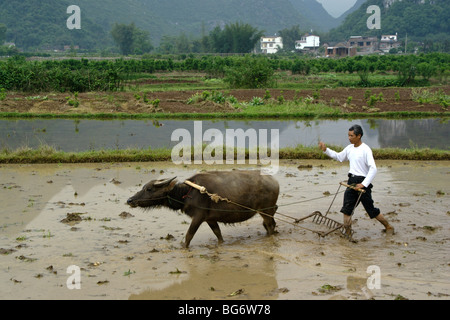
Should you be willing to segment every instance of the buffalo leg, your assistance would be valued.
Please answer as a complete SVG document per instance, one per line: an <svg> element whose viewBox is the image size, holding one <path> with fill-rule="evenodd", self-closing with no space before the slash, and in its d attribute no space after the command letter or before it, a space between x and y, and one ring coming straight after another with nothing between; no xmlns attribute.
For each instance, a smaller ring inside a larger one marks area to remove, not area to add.
<svg viewBox="0 0 450 320"><path fill-rule="evenodd" d="M184 246L186 248L188 248L191 241L198 229L202 222L204 221L203 218L198 218L194 217L186 234Z"/></svg>
<svg viewBox="0 0 450 320"><path fill-rule="evenodd" d="M207 222L210 227L218 239L219 244L224 242L221 232L221 231L217 222L215 221L209 221Z"/></svg>
<svg viewBox="0 0 450 320"><path fill-rule="evenodd" d="M276 233L275 230L276 223L273 217L272 217L274 213L268 213L260 216L264 217L263 218L263 225L266 230L268 235L272 235Z"/></svg>

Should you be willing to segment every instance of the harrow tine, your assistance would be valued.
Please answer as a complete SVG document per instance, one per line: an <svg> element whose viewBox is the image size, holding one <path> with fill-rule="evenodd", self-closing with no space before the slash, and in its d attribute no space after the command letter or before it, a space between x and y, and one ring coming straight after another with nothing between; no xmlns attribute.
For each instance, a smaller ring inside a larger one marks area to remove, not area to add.
<svg viewBox="0 0 450 320"><path fill-rule="evenodd" d="M316 224L325 226L328 230L323 231L307 229L316 233L321 237L324 237L336 231L340 231L338 232L347 239L351 241L354 232L351 229L348 233L343 224L335 220L323 215L320 211L316 211L311 214L305 217L299 219L295 219L295 223L299 223L306 220L311 218L312 222Z"/></svg>
<svg viewBox="0 0 450 320"><path fill-rule="evenodd" d="M313 223L314 222L318 224L319 224L319 221L322 215L319 213L320 214L315 214L313 219Z"/></svg>

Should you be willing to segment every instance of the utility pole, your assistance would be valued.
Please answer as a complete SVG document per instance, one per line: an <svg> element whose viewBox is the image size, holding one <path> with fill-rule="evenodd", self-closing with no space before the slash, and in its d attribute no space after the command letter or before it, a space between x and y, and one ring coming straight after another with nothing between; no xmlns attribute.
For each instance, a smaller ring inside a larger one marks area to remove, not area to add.
<svg viewBox="0 0 450 320"><path fill-rule="evenodd" d="M407 42L408 38L407 37L407 32L406 34L405 47L405 55L407 52Z"/></svg>

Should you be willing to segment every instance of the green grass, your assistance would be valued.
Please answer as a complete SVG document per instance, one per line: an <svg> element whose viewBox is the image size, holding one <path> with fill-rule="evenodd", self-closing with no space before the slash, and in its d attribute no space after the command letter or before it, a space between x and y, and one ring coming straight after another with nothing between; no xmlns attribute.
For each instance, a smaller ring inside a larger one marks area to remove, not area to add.
<svg viewBox="0 0 450 320"><path fill-rule="evenodd" d="M264 110L256 108L250 108L241 112L229 113L141 113L137 114L121 113L72 114L30 113L6 112L0 112L0 118L7 119L25 119L29 118L54 119L96 119L100 120L123 119L196 119L200 120L205 119L304 119L367 119L371 118L398 119L425 118L431 118L436 117L445 119L450 117L450 111L441 112L401 111L368 113L364 112L357 112L345 113L337 109L309 107L273 106L267 106Z"/></svg>
<svg viewBox="0 0 450 320"><path fill-rule="evenodd" d="M49 163L87 163L122 162L144 162L171 161L171 149L150 149L102 150L79 152L68 152L58 151L49 146L41 145L38 149L33 149L25 147L14 150L4 149L0 151L0 163L7 164L15 163L20 164ZM389 148L373 149L373 154L376 159L395 160L450 160L450 152L445 150L440 150L424 148L411 148L407 149ZM283 148L279 150L279 159L328 159L317 147L305 146L300 145L294 148ZM343 147L332 147L338 152ZM249 151L246 149L246 156L248 160ZM237 150L235 150L235 155L237 154Z"/></svg>
<svg viewBox="0 0 450 320"><path fill-rule="evenodd" d="M287 117L291 116L294 117L298 116L307 117L319 117L321 116L334 117L339 115L343 113L339 108L331 107L320 103L316 104L310 103L300 103L289 101L282 104L275 104L271 103L262 105L249 105L242 109L241 115L247 115L250 117Z"/></svg>
<svg viewBox="0 0 450 320"><path fill-rule="evenodd" d="M110 162L129 162L152 161L167 161L171 159L171 150L161 149L137 149L115 150L93 150L81 152L67 152L59 151L50 146L42 145L36 149L24 147L14 150L4 149L0 151L0 163L87 163Z"/></svg>
<svg viewBox="0 0 450 320"><path fill-rule="evenodd" d="M202 73L196 76L194 75L187 77L183 77L179 78L171 76L170 74L157 77L155 76L151 77L136 77L135 81L131 82L125 87L125 91L132 92L138 92L140 91L149 93L154 92L181 91L204 90L222 90L229 89L223 81L222 79L206 79ZM145 80L150 79L148 78L162 81L159 83L145 83ZM170 83L170 80L178 80L179 82Z"/></svg>
<svg viewBox="0 0 450 320"><path fill-rule="evenodd" d="M169 72L165 73L159 73L158 75L141 73L135 74L131 74L125 87L125 91L136 91L143 90L147 92L164 91L203 90L225 90L230 89L222 79L216 78L207 78L206 74L201 72L191 72L186 76L174 75L174 73ZM281 89L315 90L325 88L354 87L359 87L360 79L359 75L355 72L351 74L348 73L324 72L305 75L295 74L291 75L290 72L282 71L277 71L274 76L275 84L274 88ZM374 73L369 73L368 83L378 84L398 80L397 74L376 72ZM147 79L170 80L178 80L181 82L172 83L162 83L144 84ZM184 80L194 82L182 82Z"/></svg>

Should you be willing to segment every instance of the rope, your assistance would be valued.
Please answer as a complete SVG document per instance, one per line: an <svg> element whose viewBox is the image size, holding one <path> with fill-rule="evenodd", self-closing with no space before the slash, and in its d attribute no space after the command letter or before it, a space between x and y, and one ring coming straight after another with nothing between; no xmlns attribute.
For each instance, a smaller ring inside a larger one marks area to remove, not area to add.
<svg viewBox="0 0 450 320"><path fill-rule="evenodd" d="M203 194L207 194L216 204L220 201L225 201L229 203L231 203L231 201L216 194L212 194L208 192L206 188L202 186L200 186L188 180L187 179L184 183L198 190ZM291 205L303 203L322 199L329 197L329 195L326 195L318 197L309 199L307 199L293 202L284 204L280 204L276 206L269 207L260 209L261 210L267 210L272 209L278 207L290 206ZM232 212L237 212L236 210L218 209L215 211ZM289 217L290 216L285 215L278 212L276 213L282 215ZM176 201L178 200L171 198L169 199ZM203 209L207 209L209 208L205 208L199 207L198 208ZM298 219L296 218L290 217L292 219ZM256 210L251 208L250 208L252 210ZM244 210L242 212L246 211L248 210ZM179 201L178 201L178 202L183 203ZM343 192L345 191L340 191ZM335 196L336 197L337 193Z"/></svg>
<svg viewBox="0 0 450 320"><path fill-rule="evenodd" d="M273 215L268 214L259 210L248 207L235 202L228 199L220 196L216 194L209 193L205 187L196 184L188 180L184 183L198 190L201 194L206 194L210 197L212 201L218 203L218 201L224 201L249 210L254 211L259 214L273 219ZM302 229L316 233L321 234L321 233L315 230L311 229L298 225L299 219L295 218L288 215L277 212L273 213L279 215L295 220L296 223L279 218L277 220L293 225ZM232 211L231 209L226 211ZM269 207L265 209L270 209ZM270 207L273 208L275 207ZM221 210L216 210L219 211Z"/></svg>
<svg viewBox="0 0 450 320"><path fill-rule="evenodd" d="M223 197L222 197L217 194L209 193L205 187L196 184L186 179L184 183L198 190L202 194L207 194L211 200L218 204L219 201L223 201L247 209L242 211L254 211L261 215L266 216L273 219L275 214L294 220L294 222L289 221L278 218L277 220L287 223L299 228L316 233L320 236L325 236L322 232L315 230L311 229L298 225L299 222L305 218L299 219L276 211L273 215L271 215L261 211L266 210L272 209L279 206L275 206L262 209L258 210L240 204ZM345 186L348 188L356 189L354 187L341 182L327 211L324 218L331 219L326 217L336 197L339 192L341 185ZM312 201L328 197L328 195L324 196L303 200L287 204L281 205L280 206L285 206ZM185 202L171 197L168 194L166 197L162 197L157 199L152 200L157 200L166 198L170 201L177 202L181 204ZM358 199L353 210L352 215L357 205L362 195L366 191L360 190ZM239 212L234 210L219 209L215 209L216 211L231 212ZM202 209L206 210L211 208L195 206L195 208ZM186 197L184 195L183 199Z"/></svg>
<svg viewBox="0 0 450 320"><path fill-rule="evenodd" d="M216 194L209 193L205 187L201 186L198 185L190 181L186 180L185 183L194 188L200 191L200 193L205 194L206 194L210 197L212 201L218 203L218 201L224 201L246 209L248 210L255 211L255 212L273 219L273 215L268 214L259 210L248 207L235 202L228 199L220 196ZM278 218L276 219L278 220L312 232L318 233L317 231L301 226L300 226L296 223ZM295 218L287 215L276 212L276 214L293 219L297 221L298 219ZM273 208L275 207L270 207ZM221 210L216 210L219 211ZM227 210L230 211L232 210Z"/></svg>
<svg viewBox="0 0 450 320"><path fill-rule="evenodd" d="M319 234L320 237L325 235L321 232L298 225L299 222L305 218L300 219L278 212L276 212L272 215L266 213L261 211L272 209L278 206L275 206L257 210L232 201L227 198L222 197L217 194L209 193L205 187L198 185L190 181L186 180L184 183L198 190L201 194L205 194L209 196L211 200L217 203L221 201L227 202L245 209L247 209L242 211L253 211L261 215L266 216L273 219L275 214L294 220L294 222L285 220L277 217L277 220L287 223L299 228ZM169 203L172 201L177 203L184 204L184 202L174 198L168 195L152 200L168 199ZM315 198L298 201L292 203L281 205L280 206L284 206L316 200L328 197L328 195ZM327 212L328 213L341 187L339 187ZM236 210L216 209L216 211L237 212ZM207 208L195 206L195 208L207 210L212 208ZM357 203L358 203L362 193L361 191ZM346 184L341 183L342 186ZM352 186L346 186L352 188ZM326 214L324 217L326 218Z"/></svg>

